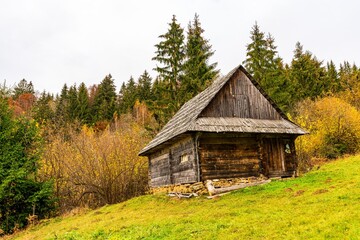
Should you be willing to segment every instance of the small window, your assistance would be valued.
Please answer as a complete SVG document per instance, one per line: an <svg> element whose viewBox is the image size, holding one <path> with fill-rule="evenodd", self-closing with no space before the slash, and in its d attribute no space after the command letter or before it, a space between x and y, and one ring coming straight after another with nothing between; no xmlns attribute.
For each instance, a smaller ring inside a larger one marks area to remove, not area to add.
<svg viewBox="0 0 360 240"><path fill-rule="evenodd" d="M184 163L189 161L189 155L187 154L182 154L180 159L180 163Z"/></svg>
<svg viewBox="0 0 360 240"><path fill-rule="evenodd" d="M291 154L291 149L289 143L286 143L285 146L285 153L290 154Z"/></svg>

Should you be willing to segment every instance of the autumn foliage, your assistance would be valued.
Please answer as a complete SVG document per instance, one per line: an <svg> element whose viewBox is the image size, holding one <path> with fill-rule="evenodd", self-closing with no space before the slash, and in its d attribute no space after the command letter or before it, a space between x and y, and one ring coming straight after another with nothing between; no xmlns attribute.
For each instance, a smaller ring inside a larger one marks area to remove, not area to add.
<svg viewBox="0 0 360 240"><path fill-rule="evenodd" d="M59 200L60 211L64 212L77 207L96 207L119 202L141 194L144 194L148 187L147 183L148 179L147 159L143 157L139 157L138 153L141 149L149 140L146 132L142 126L133 121L132 117L128 115L123 115L122 119L118 119L105 130L100 132L88 127L84 126L79 133L75 131L69 133L71 139L64 139L61 134L53 136L47 147L43 156L41 174L42 177L48 179L54 179L55 187L55 193Z"/></svg>
<svg viewBox="0 0 360 240"><path fill-rule="evenodd" d="M309 131L309 134L299 138L297 142L297 147L300 160L306 161L313 157L331 159L347 154L354 154L360 150L360 113L355 107L343 100L337 97L325 97L314 101L306 100L297 105L296 112L295 122L299 124L307 130Z"/></svg>

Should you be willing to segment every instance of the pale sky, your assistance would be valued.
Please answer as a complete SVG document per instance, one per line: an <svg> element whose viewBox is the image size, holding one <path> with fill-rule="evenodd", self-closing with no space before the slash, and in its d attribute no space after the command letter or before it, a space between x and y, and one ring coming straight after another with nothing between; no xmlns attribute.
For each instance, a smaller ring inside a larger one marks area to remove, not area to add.
<svg viewBox="0 0 360 240"><path fill-rule="evenodd" d="M156 50L154 46L160 41L158 36L166 32L173 13L177 16L178 21L185 30L189 21L193 19L195 13L199 14L202 26L205 30L204 37L209 39L215 53L211 60L218 63L218 69L225 74L245 59L246 46L250 41L250 31L256 20L261 30L274 36L279 54L288 64L291 60L296 41L300 41L306 50L311 51L318 59L326 61L333 60L337 66L345 60L354 63L360 64L360 1L340 0L336 1L330 0L246 0L133 0L129 1L112 0L0 0L0 83L6 82L9 87L23 79L33 82L36 90L59 93L64 83L71 84L85 82L87 86L100 83L107 73L111 73L118 88L132 76L136 79L147 69L153 78L157 75L152 70L156 63L151 60Z"/></svg>

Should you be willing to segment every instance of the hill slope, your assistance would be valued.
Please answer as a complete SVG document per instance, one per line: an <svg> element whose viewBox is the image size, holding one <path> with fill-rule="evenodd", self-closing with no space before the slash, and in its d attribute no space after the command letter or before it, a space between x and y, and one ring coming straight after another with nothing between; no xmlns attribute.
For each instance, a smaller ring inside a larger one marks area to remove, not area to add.
<svg viewBox="0 0 360 240"><path fill-rule="evenodd" d="M240 190L216 199L209 200L202 197L188 200L180 200L161 195L139 197L120 204L111 205L77 216L53 219L14 236L15 239L306 239L310 238L323 239L354 239L360 236L360 155L340 160L324 165L318 170L313 171L300 178L283 181L274 181L269 184Z"/></svg>

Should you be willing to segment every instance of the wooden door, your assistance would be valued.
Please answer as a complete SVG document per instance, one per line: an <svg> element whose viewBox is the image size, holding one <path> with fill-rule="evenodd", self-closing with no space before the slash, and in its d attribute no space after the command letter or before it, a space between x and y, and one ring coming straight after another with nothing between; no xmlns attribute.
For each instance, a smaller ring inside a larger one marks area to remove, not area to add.
<svg viewBox="0 0 360 240"><path fill-rule="evenodd" d="M285 165L284 148L283 140L281 139L273 138L269 138L267 139L263 139L263 144L262 153L263 159L262 163L264 171L264 174L268 176L269 177L278 177L283 176L283 175L286 171Z"/></svg>

